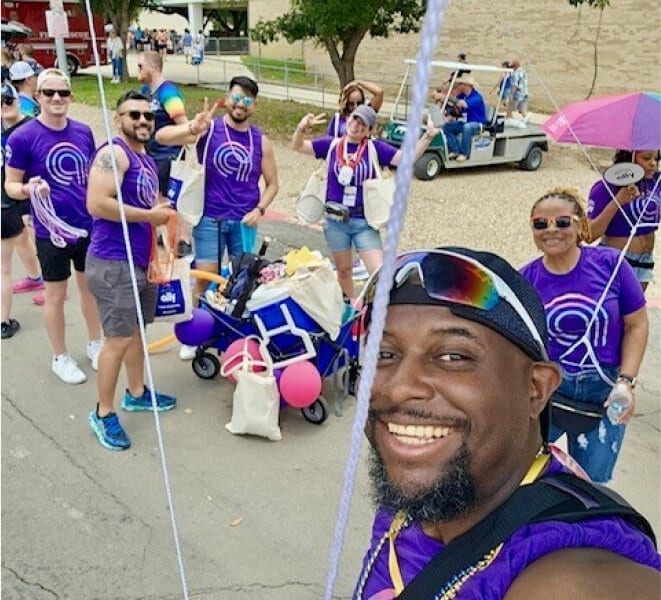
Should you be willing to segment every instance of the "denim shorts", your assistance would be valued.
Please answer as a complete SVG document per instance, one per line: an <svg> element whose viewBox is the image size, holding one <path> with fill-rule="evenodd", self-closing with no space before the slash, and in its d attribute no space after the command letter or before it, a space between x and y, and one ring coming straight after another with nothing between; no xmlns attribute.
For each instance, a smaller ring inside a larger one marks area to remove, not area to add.
<svg viewBox="0 0 661 600"><path fill-rule="evenodd" d="M197 226L193 228L193 240L195 259L198 263L218 263L219 257L219 250L218 245L220 237L221 250L220 258L227 252L229 257L241 254L243 250L241 230L241 222L237 220L224 220L218 221L208 217L202 217ZM218 231L219 225L221 229L220 235Z"/></svg>
<svg viewBox="0 0 661 600"><path fill-rule="evenodd" d="M332 220L327 220L323 226L325 238L328 246L331 252L339 252L350 250L354 246L357 252L379 249L381 249L382 245L380 235L378 231L373 229L368 225L366 220L361 218L350 218L349 222L343 223Z"/></svg>
<svg viewBox="0 0 661 600"><path fill-rule="evenodd" d="M651 268L632 267L639 282L644 283L649 283L653 281L653 269ZM654 258L652 253L643 253L639 254L637 253L627 252L625 256L628 259L642 263L654 264Z"/></svg>
<svg viewBox="0 0 661 600"><path fill-rule="evenodd" d="M613 472L621 447L625 431L625 425L613 425L605 414L597 427L588 432L577 434L569 434L552 423L550 431L550 441L554 442L564 433L567 433L568 444L568 452L581 466L594 482L607 483L612 477ZM611 385L603 381L595 369L577 374L569 374L563 371L562 382L557 391L566 397L585 402L592 402L599 406L603 405L611 390ZM601 367L604 374L614 382L620 370L616 367Z"/></svg>

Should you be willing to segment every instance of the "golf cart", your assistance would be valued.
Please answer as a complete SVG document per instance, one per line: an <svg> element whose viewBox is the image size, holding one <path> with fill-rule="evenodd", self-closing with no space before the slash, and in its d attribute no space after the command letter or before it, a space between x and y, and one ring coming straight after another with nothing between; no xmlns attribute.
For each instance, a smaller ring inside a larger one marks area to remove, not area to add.
<svg viewBox="0 0 661 600"><path fill-rule="evenodd" d="M482 127L480 132L473 137L470 157L462 162L448 159L448 148L446 138L442 130L430 143L427 150L414 164L414 174L418 179L430 180L437 176L442 169L458 169L470 167L508 163L517 163L521 169L533 171L540 167L544 152L548 150L548 139L540 126L513 119L505 119L505 114L498 114L498 108L502 105L502 85L497 106L489 104L486 96L487 122ZM407 127L406 123L409 77L412 67L416 64L416 60L405 60L407 67L388 123L384 126L381 137L393 146L400 147ZM444 73L440 75L439 80L444 81L453 73L449 81L451 89L460 71L470 71L472 78L483 80L488 76L494 77L512 73L512 69L487 65L479 65L447 61L432 61L432 67L443 69ZM449 93L441 105L434 104L428 105L427 111L437 127L442 128L446 106L449 100ZM421 125L421 132L425 126Z"/></svg>

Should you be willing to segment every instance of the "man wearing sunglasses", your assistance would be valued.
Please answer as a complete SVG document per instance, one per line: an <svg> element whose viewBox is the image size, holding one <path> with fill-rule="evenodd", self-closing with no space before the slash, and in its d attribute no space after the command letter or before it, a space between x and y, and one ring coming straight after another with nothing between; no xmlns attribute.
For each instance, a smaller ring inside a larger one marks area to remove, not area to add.
<svg viewBox="0 0 661 600"><path fill-rule="evenodd" d="M86 376L68 352L65 340L64 304L72 261L80 296L80 304L88 335L87 355L95 370L101 345L100 323L95 300L88 289L84 274L86 257L92 220L85 206L88 164L95 149L92 131L88 125L68 118L67 113L73 97L68 76L58 69L45 69L37 77L37 96L41 109L40 115L13 133L8 140L5 190L10 197L19 200L30 200L37 241L37 253L45 285L44 322L53 349L52 370L64 383L78 384L86 381Z"/></svg>
<svg viewBox="0 0 661 600"><path fill-rule="evenodd" d="M128 225L131 253L144 323L152 323L156 309L157 285L148 282L147 274L152 242L152 226L164 225L174 212L167 203L158 202L158 171L155 163L145 150L153 133L155 121L148 97L130 90L118 100L114 122L118 134L113 140L112 147L106 144L99 149L92 162L87 195L87 207L94 218L94 222L86 266L86 274L89 287L97 302L103 326L105 341L99 357L98 389L99 403L89 415L89 422L100 443L110 450L124 450L130 446L130 440L120 423L114 409L115 392L122 363L126 365L128 384L121 407L129 411L147 411L152 409L151 392L144 384L144 356L138 324L128 252L125 243L113 170L113 154L118 173L124 211ZM155 392L158 411L172 410L177 403L174 397Z"/></svg>
<svg viewBox="0 0 661 600"><path fill-rule="evenodd" d="M560 381L559 368L547 358L544 306L530 284L503 259L490 253L451 247L409 252L398 256L371 393L366 432L371 445L370 473L377 509L370 548L365 558L353 598L365 600L451 598L524 599L658 597L660 562L647 524L632 518L636 526L618 517L593 514L586 517L585 506L599 504L574 495L575 486L589 497L597 488L569 474L570 469L548 445L549 398ZM566 511L579 518L566 523L557 512L547 513L547 499L556 497L581 507ZM366 289L368 336L374 334L370 326L378 271ZM530 511L539 521L521 515Z"/></svg>
<svg viewBox="0 0 661 600"><path fill-rule="evenodd" d="M168 127L157 132L156 139L163 144L176 145L197 143L198 157L201 161L206 149L205 180L205 203L203 215L198 225L193 230L197 269L218 273L219 261L227 251L227 256L236 256L245 251L254 252L254 248L244 247L245 228L255 228L278 192L278 178L272 143L257 127L248 123L257 107L258 84L248 77L238 76L231 80L224 102L216 103L209 110L207 101L203 111L187 124ZM213 114L219 104L225 108L225 115L213 119ZM265 187L260 191L260 181L263 177Z"/></svg>

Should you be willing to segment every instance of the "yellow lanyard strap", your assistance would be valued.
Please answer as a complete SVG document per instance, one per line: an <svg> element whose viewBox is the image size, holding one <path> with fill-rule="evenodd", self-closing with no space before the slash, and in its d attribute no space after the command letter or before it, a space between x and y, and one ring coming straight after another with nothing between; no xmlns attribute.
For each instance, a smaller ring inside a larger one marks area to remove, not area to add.
<svg viewBox="0 0 661 600"><path fill-rule="evenodd" d="M398 597L404 589L404 585L396 554L394 542L398 534L402 528L406 520L406 514L400 510L394 517L387 535L389 540L389 549L388 564L390 577ZM540 454L535 459L522 480L520 486L527 485L535 481L546 467L550 457L548 454Z"/></svg>

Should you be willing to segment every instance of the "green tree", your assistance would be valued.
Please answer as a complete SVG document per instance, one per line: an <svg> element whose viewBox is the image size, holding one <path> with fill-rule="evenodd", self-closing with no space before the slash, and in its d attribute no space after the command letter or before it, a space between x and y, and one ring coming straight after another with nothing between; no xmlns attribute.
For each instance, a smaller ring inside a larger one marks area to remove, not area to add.
<svg viewBox="0 0 661 600"><path fill-rule="evenodd" d="M354 79L354 64L358 47L366 35L386 38L392 33L406 33L419 31L425 10L425 0L361 0L357 1L337 0L291 0L291 9L286 13L271 21L259 21L251 31L251 39L264 44L277 40L281 34L290 43L302 40L309 40L326 49L342 86Z"/></svg>
<svg viewBox="0 0 661 600"><path fill-rule="evenodd" d="M596 85L599 64L598 59L598 46L603 18L603 12L606 7L610 6L610 0L568 0L570 5L571 5L579 9L579 20L580 18L580 11L583 5L585 4L592 8L600 10L597 28L593 45L594 50L593 59L593 76L590 89L585 99L589 99L594 92ZM578 28L579 22L577 22L577 30Z"/></svg>
<svg viewBox="0 0 661 600"><path fill-rule="evenodd" d="M105 22L112 24L119 37L121 38L124 49L124 65L122 77L122 81L128 81L129 76L128 67L126 41L130 24L134 21L143 9L153 9L157 8L156 0L91 0L90 4L94 13L103 15Z"/></svg>

